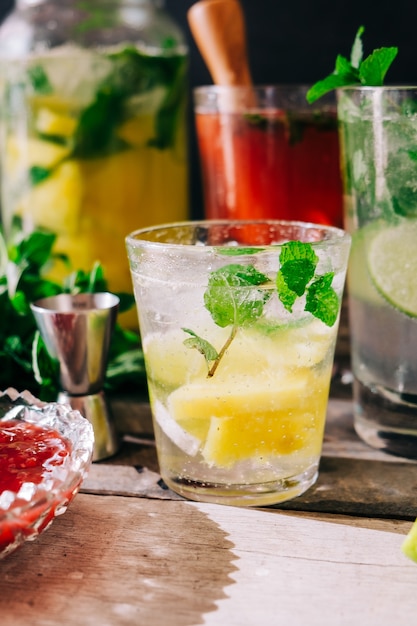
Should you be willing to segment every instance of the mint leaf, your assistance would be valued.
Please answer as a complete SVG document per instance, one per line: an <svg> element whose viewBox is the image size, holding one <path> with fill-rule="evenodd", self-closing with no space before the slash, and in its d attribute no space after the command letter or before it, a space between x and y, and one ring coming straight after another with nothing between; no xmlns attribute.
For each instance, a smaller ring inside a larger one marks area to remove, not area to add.
<svg viewBox="0 0 417 626"><path fill-rule="evenodd" d="M55 395L56 387L56 381L58 380L59 370L59 363L57 359L52 359L49 355L39 331L35 331L34 338L32 345L32 368L34 377L36 381L43 389L43 393L48 392Z"/></svg>
<svg viewBox="0 0 417 626"><path fill-rule="evenodd" d="M334 75L341 76L346 81L352 81L354 82L358 80L359 75L358 71L347 58L341 55L337 55Z"/></svg>
<svg viewBox="0 0 417 626"><path fill-rule="evenodd" d="M271 125L271 120L265 116L258 113L245 113L243 116L244 120L251 126L253 126L263 131L268 130Z"/></svg>
<svg viewBox="0 0 417 626"><path fill-rule="evenodd" d="M316 267L318 260L318 258L311 244L296 240L294 241L289 241L281 245L280 257L279 258L281 265L282 265L290 261L301 259L306 259L312 262Z"/></svg>
<svg viewBox="0 0 417 626"><path fill-rule="evenodd" d="M417 190L414 181L417 174L417 151L411 150L411 151L399 148L388 154L386 169L386 178L387 186L391 195L392 208L395 214L405 217L415 218L417 214ZM407 172L407 176L399 176L398 172Z"/></svg>
<svg viewBox="0 0 417 626"><path fill-rule="evenodd" d="M385 76L388 70L398 53L398 48L394 47L382 48L376 50L361 63L359 70L360 80L363 85L374 86L382 86L384 81Z"/></svg>
<svg viewBox="0 0 417 626"><path fill-rule="evenodd" d="M52 171L51 169L38 166L32 166L29 170L29 180L31 185L34 186L42 182L46 179L51 175Z"/></svg>
<svg viewBox="0 0 417 626"><path fill-rule="evenodd" d="M278 275L282 275L285 283L291 291L295 292L298 297L302 296L305 292L306 287L314 275L315 265L307 259L298 259L289 261L282 266Z"/></svg>
<svg viewBox="0 0 417 626"><path fill-rule="evenodd" d="M354 85L373 86L381 86L385 78L387 72L398 53L397 47L385 47L374 50L367 58L363 59L363 55L362 36L365 30L363 26L360 26L356 34L352 48L350 57L350 61L341 55L337 56L334 72L323 79L316 82L307 92L306 98L309 103L312 103L327 93L341 87Z"/></svg>
<svg viewBox="0 0 417 626"><path fill-rule="evenodd" d="M18 291L10 295L10 300L11 304L17 313L22 315L27 314L30 308L28 300L25 296L21 291Z"/></svg>
<svg viewBox="0 0 417 626"><path fill-rule="evenodd" d="M28 235L26 238L22 239L9 249L8 253L10 261L16 266L22 269L26 269L26 276L33 273L37 274L40 270L47 262L51 258L53 246L56 239L56 235L48 231L41 230L37 230Z"/></svg>
<svg viewBox="0 0 417 626"><path fill-rule="evenodd" d="M309 103L312 103L320 98L324 95L338 88L343 87L349 84L359 83L359 81L352 81L343 74L339 75L334 73L321 80L316 82L308 91L306 95L306 98Z"/></svg>
<svg viewBox="0 0 417 626"><path fill-rule="evenodd" d="M269 299L270 293L264 290L254 290L253 287L269 282L269 278L260 272L252 265L247 266L232 264L220 268L210 274L207 290L204 295L204 303L216 324L221 327L232 325L240 326L250 324L262 315L264 303Z"/></svg>
<svg viewBox="0 0 417 626"><path fill-rule="evenodd" d="M27 71L29 79L35 92L42 94L50 94L53 90L48 78L42 66L38 65L30 68Z"/></svg>
<svg viewBox="0 0 417 626"><path fill-rule="evenodd" d="M305 292L306 287L309 282L313 278L318 259L311 245L297 241L292 241L283 245L280 255L280 261L281 267L278 273L281 281L281 276L288 288L298 296L302 296Z"/></svg>
<svg viewBox="0 0 417 626"><path fill-rule="evenodd" d="M176 130L180 116L185 105L184 92L184 86L186 78L187 67L185 57L177 55L164 58L165 63L164 72L164 83L168 87L166 96L156 116L156 125L155 123L156 136L148 144L162 150L173 146L175 142Z"/></svg>
<svg viewBox="0 0 417 626"><path fill-rule="evenodd" d="M354 42L351 50L350 63L353 68L359 69L361 63L363 58L363 50L362 35L365 30L363 26L360 26L356 34Z"/></svg>
<svg viewBox="0 0 417 626"><path fill-rule="evenodd" d="M308 287L307 292L305 310L312 313L315 317L319 319L328 326L333 326L337 319L339 308L339 300L337 294L331 286L332 281L334 276L334 272L329 272L320 276Z"/></svg>
<svg viewBox="0 0 417 626"><path fill-rule="evenodd" d="M126 148L126 143L114 136L114 129L123 120L123 97L117 93L111 91L107 91L102 88L97 93L94 102L81 112L76 130L74 134L74 147L71 154L76 157L89 158L106 155L119 151L123 148Z"/></svg>
<svg viewBox="0 0 417 626"><path fill-rule="evenodd" d="M212 345L212 344L199 336L191 330L186 328L181 329L192 336L183 342L185 346L197 349L204 357L208 366L212 362L216 360L219 356L217 351Z"/></svg>
<svg viewBox="0 0 417 626"><path fill-rule="evenodd" d="M276 285L279 299L284 306L287 311L292 312L292 308L294 304L298 297L295 291L291 290L288 286L282 273L283 272L278 272L276 281Z"/></svg>

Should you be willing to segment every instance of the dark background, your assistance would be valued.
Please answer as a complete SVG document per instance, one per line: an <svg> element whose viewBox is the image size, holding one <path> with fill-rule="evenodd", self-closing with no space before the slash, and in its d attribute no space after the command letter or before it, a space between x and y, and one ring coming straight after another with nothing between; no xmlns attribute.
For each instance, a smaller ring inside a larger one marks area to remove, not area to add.
<svg viewBox="0 0 417 626"><path fill-rule="evenodd" d="M349 57L354 38L359 26L366 26L363 37L364 55L371 53L373 49L384 46L399 46L399 53L387 75L386 82L417 84L417 0L241 0L246 22L249 58L253 82L258 83L300 83L311 84L333 71L335 59L338 53ZM203 62L191 38L186 17L187 10L196 0L165 0L166 8L184 30L190 49L190 87L212 82ZM192 217L202 215L201 180L192 117L190 116L191 168L191 187Z"/></svg>
<svg viewBox="0 0 417 626"><path fill-rule="evenodd" d="M375 48L395 45L399 47L399 54L387 76L386 82L397 83L417 84L417 1L410 0L240 0L245 16L252 79L257 83L312 83L333 70L335 57L339 53L349 56L354 37L359 26L364 24L365 30L363 38L365 56ZM191 38L186 17L187 11L195 0L165 0L166 9L183 29L190 48L190 89L197 85L210 83L211 79ZM201 187L192 113L190 106L191 191L192 216L202 215ZM13 5L13 0L0 0L0 21Z"/></svg>

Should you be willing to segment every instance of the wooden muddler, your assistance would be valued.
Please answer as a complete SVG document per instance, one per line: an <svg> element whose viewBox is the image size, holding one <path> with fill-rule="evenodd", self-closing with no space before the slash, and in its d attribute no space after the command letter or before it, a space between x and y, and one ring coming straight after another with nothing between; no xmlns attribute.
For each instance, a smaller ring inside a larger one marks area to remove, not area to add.
<svg viewBox="0 0 417 626"><path fill-rule="evenodd" d="M245 22L241 6L238 0L198 0L189 10L187 14L190 29L197 45L215 84L231 86L238 85L243 86L252 84L246 46L246 39Z"/></svg>

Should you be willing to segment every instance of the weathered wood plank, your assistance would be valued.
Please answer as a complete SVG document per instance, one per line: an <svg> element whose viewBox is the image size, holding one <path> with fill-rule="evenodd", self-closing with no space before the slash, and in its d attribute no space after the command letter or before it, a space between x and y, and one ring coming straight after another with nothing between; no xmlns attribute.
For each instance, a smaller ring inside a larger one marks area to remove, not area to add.
<svg viewBox="0 0 417 626"><path fill-rule="evenodd" d="M400 545L411 524L402 521L365 519L272 510L251 510L193 503L79 494L70 507L41 537L0 563L1 626L176 626L251 626L283 624L291 626L349 626L353 623L365 626L406 626L414 623L417 612L417 566L402 555Z"/></svg>

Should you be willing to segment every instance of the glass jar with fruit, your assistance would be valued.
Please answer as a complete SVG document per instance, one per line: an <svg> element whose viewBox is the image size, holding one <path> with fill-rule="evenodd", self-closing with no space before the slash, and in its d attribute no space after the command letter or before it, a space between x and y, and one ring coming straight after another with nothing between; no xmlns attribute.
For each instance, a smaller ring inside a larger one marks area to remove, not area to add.
<svg viewBox="0 0 417 626"><path fill-rule="evenodd" d="M188 213L186 133L187 51L182 34L166 13L158 0L18 0L16 8L0 27L2 169L2 223L6 238L41 227L52 231L57 235L55 251L69 258L71 269L89 270L95 261L101 262L111 291L132 291L123 237L133 229L152 224L185 219ZM59 278L68 273L68 264L58 263L51 272Z"/></svg>

